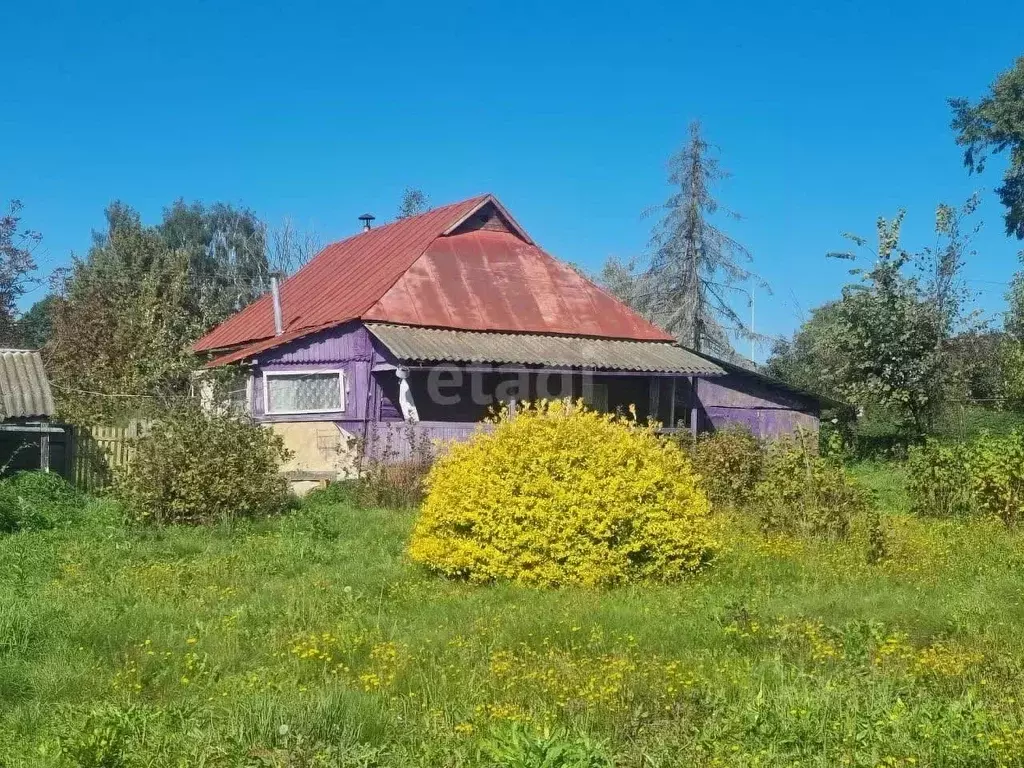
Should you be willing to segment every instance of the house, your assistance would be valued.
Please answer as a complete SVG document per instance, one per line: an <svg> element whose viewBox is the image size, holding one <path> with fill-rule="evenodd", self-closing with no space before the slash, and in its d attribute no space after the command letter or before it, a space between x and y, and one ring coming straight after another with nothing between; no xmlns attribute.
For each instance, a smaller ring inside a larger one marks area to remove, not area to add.
<svg viewBox="0 0 1024 768"><path fill-rule="evenodd" d="M547 397L579 396L604 411L634 406L640 419L655 418L671 429L705 430L740 421L764 436L791 433L795 427L817 428L821 400L681 346L671 337L578 273L542 250L493 195L483 195L373 229L366 215L364 232L328 246L279 288L238 312L197 342L194 351L209 356L208 368L237 364L245 381L246 406L256 419L273 426L296 454L289 470L293 480L314 481L349 469L354 441L377 447L403 423L395 455L406 455L413 437L457 439L470 435L494 405Z"/></svg>
<svg viewBox="0 0 1024 768"><path fill-rule="evenodd" d="M20 470L37 470L50 471L51 467L62 472L66 469L68 437L65 428L50 423L56 410L48 378L38 351L21 349L0 349L0 442L0 472L9 473Z"/></svg>

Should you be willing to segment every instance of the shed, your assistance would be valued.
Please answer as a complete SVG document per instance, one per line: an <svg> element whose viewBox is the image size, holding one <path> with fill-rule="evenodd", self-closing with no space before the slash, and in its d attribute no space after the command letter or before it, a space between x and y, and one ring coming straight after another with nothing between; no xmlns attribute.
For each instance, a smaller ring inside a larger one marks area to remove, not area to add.
<svg viewBox="0 0 1024 768"><path fill-rule="evenodd" d="M35 350L0 348L0 451L0 473L21 469L39 469L49 472L52 462L51 437L65 435L64 428L50 423L56 411L49 381L39 352ZM59 440L62 454L64 441Z"/></svg>

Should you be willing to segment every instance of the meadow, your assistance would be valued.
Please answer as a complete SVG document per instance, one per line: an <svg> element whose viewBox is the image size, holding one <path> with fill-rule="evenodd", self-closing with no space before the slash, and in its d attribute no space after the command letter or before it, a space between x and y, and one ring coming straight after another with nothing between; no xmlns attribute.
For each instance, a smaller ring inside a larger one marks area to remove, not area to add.
<svg viewBox="0 0 1024 768"><path fill-rule="evenodd" d="M857 521L848 540L834 542L764 537L742 520L728 521L725 548L710 567L673 585L624 587L606 591L469 585L437 578L409 562L405 553L413 512L359 509L341 499L314 501L279 519L220 527L126 528L111 502L89 501L82 520L67 528L0 536L0 765L7 766L653 766L1004 766L1024 764L1024 707L1020 698L1024 655L1024 535L993 522L924 520L907 514L898 465L865 464L854 471L875 493L882 515L883 549L865 521Z"/></svg>

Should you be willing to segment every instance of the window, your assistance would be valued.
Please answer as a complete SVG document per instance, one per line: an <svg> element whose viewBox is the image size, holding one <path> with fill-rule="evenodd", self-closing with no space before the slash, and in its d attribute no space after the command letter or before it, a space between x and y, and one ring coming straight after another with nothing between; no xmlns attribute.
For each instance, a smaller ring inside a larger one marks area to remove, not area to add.
<svg viewBox="0 0 1024 768"><path fill-rule="evenodd" d="M597 381L590 377L585 376L583 383L583 399L586 405L592 409L599 412L606 413L609 411L609 399L607 382L603 381Z"/></svg>
<svg viewBox="0 0 1024 768"><path fill-rule="evenodd" d="M345 407L344 375L342 371L332 371L278 372L264 372L264 394L265 414L308 413L343 411Z"/></svg>
<svg viewBox="0 0 1024 768"><path fill-rule="evenodd" d="M247 414L251 412L252 394L252 376L248 370L237 368L225 370L221 369L214 376L207 370L193 371L191 385L191 395L198 400L202 409L209 413L224 413Z"/></svg>

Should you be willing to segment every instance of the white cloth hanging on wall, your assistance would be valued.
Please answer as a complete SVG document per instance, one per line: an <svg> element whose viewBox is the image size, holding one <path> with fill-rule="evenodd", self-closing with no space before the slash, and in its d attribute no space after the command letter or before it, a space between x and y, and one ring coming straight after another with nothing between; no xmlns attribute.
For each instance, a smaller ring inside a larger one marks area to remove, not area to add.
<svg viewBox="0 0 1024 768"><path fill-rule="evenodd" d="M408 422L415 423L419 421L418 411L414 402L408 380L409 372L408 368L400 367L396 369L396 375L399 380L399 406L404 419Z"/></svg>

